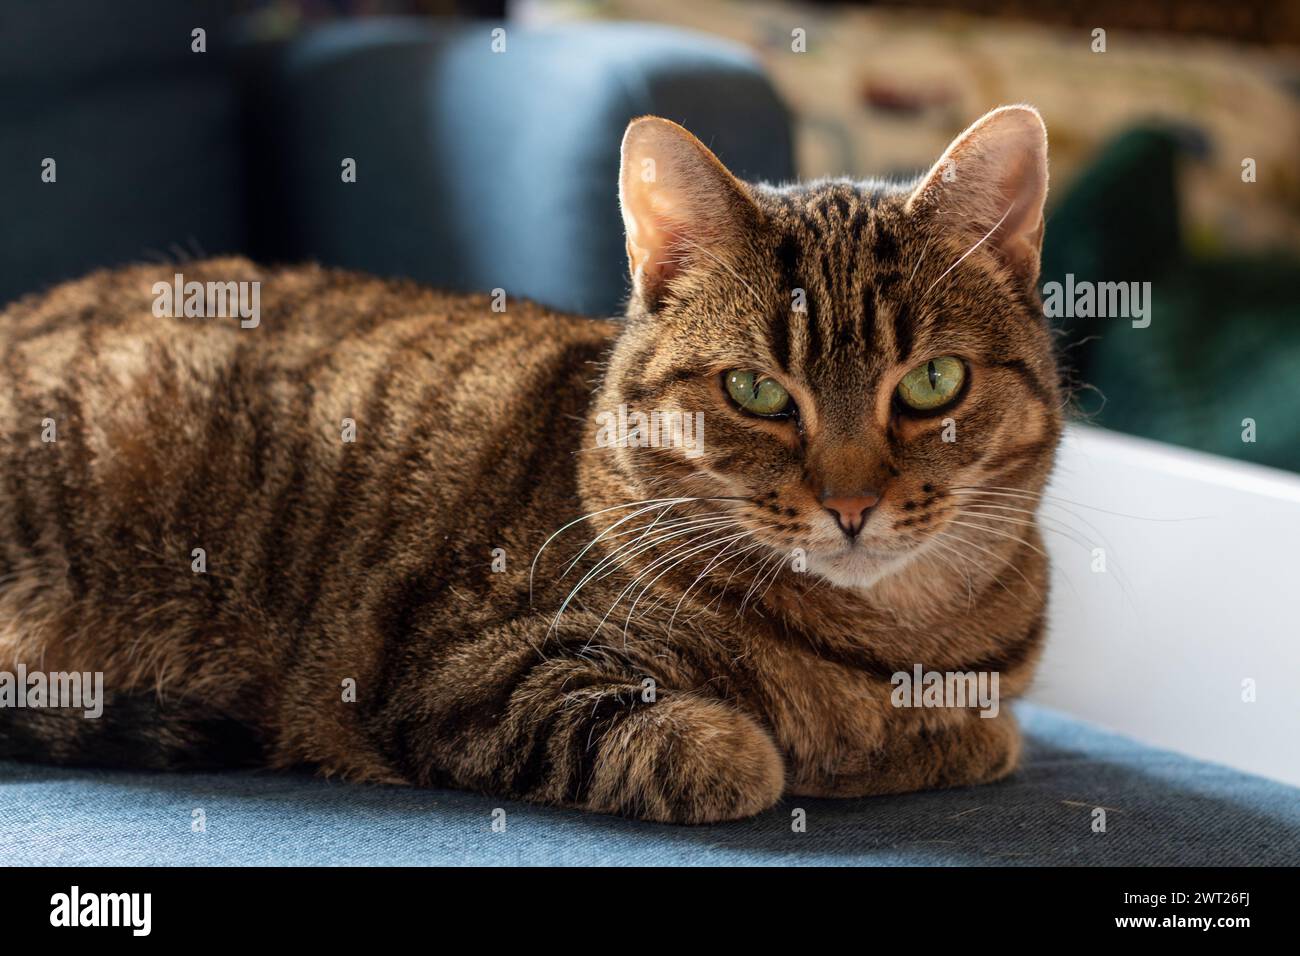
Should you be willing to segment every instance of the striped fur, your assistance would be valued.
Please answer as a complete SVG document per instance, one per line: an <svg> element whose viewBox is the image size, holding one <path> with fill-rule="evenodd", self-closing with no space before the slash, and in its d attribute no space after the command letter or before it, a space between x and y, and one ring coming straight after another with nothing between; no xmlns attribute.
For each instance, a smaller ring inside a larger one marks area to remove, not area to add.
<svg viewBox="0 0 1300 956"><path fill-rule="evenodd" d="M219 318L154 318L151 287L173 268L141 265L97 273L12 305L0 317L0 417L7 451L0 476L0 666L104 672L110 697L99 727L56 712L0 711L0 753L52 761L178 766L251 760L276 768L306 765L350 779L447 786L663 821L702 822L756 814L786 793L849 796L982 782L1010 772L1020 744L1010 713L986 720L970 709L899 710L889 705L890 674L913 669L999 671L1004 698L1024 690L1041 646L1047 575L1034 518L955 534L979 546L958 559L931 542L950 525L966 486L1042 488L1061 426L1052 345L1031 291L985 249L944 275L971 243L941 218L908 212L908 189L835 180L792 187L740 186L754 213L740 245L682 266L653 305L638 292L624 322L585 321L513 299L502 314L483 296L451 296L412 284L310 266L270 269L236 258L177 266L188 281L261 281L263 314L256 330ZM957 409L959 442L939 443L936 422L891 417L888 400L900 370L935 352L968 356L973 380ZM838 563L842 543L809 484L839 469L887 489L864 534L898 555L871 573ZM705 412L705 454L694 460L677 447L599 447L594 416L620 406ZM801 429L739 416L720 393L718 371L751 366L785 376L807 414ZM813 573L795 573L788 558L795 548L808 554ZM792 288L807 290L807 312L790 310ZM207 573L191 570L193 548L206 550ZM57 421L57 442L41 441L43 419ZM356 442L340 438L345 418L356 420Z"/></svg>

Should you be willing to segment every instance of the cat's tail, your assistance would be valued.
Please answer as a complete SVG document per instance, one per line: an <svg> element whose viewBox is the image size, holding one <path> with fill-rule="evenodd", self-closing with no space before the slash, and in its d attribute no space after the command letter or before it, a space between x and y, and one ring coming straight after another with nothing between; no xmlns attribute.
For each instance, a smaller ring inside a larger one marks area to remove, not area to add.
<svg viewBox="0 0 1300 956"><path fill-rule="evenodd" d="M154 695L108 695L98 716L87 716L85 709L0 706L0 757L72 766L112 767L157 770L193 770L248 766L258 763L264 749L256 733L245 724L182 705L163 706Z"/></svg>

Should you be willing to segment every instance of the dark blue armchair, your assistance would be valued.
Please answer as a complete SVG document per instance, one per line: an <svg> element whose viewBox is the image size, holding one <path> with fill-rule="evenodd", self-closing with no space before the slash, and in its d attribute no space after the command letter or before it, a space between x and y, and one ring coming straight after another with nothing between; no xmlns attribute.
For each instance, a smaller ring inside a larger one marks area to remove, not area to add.
<svg viewBox="0 0 1300 956"><path fill-rule="evenodd" d="M597 24L533 30L506 27L504 53L492 50L492 22L454 24L384 20L322 28L258 61L245 75L245 101L254 109L249 187L253 194L251 248L256 258L312 259L383 274L402 274L448 288L506 290L566 310L602 316L618 311L625 291L622 227L617 206L617 176L621 135L630 118L649 113L666 116L692 129L742 176L779 181L793 176L788 116L762 73L744 51L704 36L640 24ZM356 183L341 183L342 158L356 159Z"/></svg>
<svg viewBox="0 0 1300 956"><path fill-rule="evenodd" d="M531 30L493 22L389 18L339 21L284 39L266 39L255 20L228 19L221 4L182 5L126 0L118 5L63 3L75 17L9 11L0 53L0 98L7 120L0 132L0 207L12 212L0 221L0 303L101 266L142 260L237 252L268 263L313 260L465 290L498 288L563 309L599 316L618 312L625 290L625 266L617 197L618 152L623 128L634 117L651 112L682 122L742 176L779 181L793 176L788 117L767 79L744 50L704 35L640 24L595 24ZM191 29L207 23L207 53L191 51ZM57 160L57 182L39 180L44 157ZM356 160L356 182L342 182L343 159ZM505 51L493 52L493 30L504 29Z"/></svg>

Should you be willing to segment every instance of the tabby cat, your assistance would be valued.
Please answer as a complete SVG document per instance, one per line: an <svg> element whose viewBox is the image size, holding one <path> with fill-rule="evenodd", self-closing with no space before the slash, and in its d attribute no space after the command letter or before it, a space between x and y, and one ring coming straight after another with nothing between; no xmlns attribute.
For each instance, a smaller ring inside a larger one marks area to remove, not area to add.
<svg viewBox="0 0 1300 956"><path fill-rule="evenodd" d="M12 304L0 317L4 362L0 407L6 451L0 476L0 669L104 673L104 715L86 720L80 708L0 708L0 755L63 763L145 767L306 766L348 779L455 788L659 821L699 823L749 817L788 795L853 797L995 781L1016 767L1020 738L1011 713L966 706L898 707L896 673L997 673L1004 699L1025 689L1041 647L1047 574L1033 503L1049 474L1062 423L1053 343L1035 294L1047 180L1045 129L1036 110L1019 106L991 111L955 140L931 171L909 186L835 180L780 187L741 182L681 126L649 116L630 123L623 142L620 193L633 291L624 320L593 322L520 301L441 293L415 284L311 266L270 269L236 258L102 271ZM155 315L156 285L177 270L190 282L261 282L260 321Z"/></svg>

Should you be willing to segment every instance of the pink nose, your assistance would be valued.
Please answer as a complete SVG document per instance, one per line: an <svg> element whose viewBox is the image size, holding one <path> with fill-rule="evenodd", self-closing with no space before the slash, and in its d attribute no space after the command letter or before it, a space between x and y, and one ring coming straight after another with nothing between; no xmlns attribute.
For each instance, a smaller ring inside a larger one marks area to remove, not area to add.
<svg viewBox="0 0 1300 956"><path fill-rule="evenodd" d="M822 501L823 506L834 515L841 528L851 537L856 536L864 525L869 512L879 501L879 495L872 491L854 496L824 497Z"/></svg>

